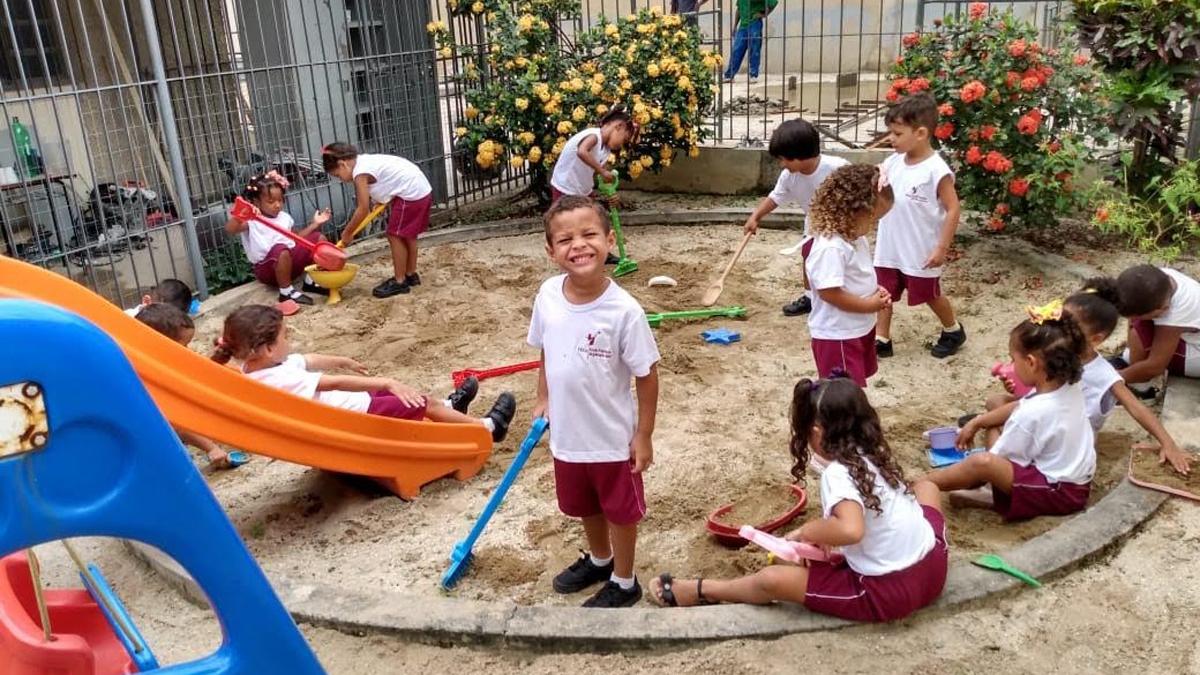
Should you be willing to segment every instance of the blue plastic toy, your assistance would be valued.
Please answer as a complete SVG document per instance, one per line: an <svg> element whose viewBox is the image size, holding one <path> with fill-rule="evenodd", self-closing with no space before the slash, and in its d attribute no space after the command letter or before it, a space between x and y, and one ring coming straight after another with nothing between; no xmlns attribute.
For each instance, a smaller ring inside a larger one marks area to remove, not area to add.
<svg viewBox="0 0 1200 675"><path fill-rule="evenodd" d="M975 453L986 451L982 446L968 451L960 451L954 448L946 449L929 449L928 452L930 463L933 468L940 468L952 465L960 462L968 456Z"/></svg>
<svg viewBox="0 0 1200 675"><path fill-rule="evenodd" d="M193 298L189 304L188 313L190 316L194 317L198 315L200 311L201 305L199 299Z"/></svg>
<svg viewBox="0 0 1200 675"><path fill-rule="evenodd" d="M86 566L90 575L79 574L85 588L95 601L119 640L138 668L140 672L150 672L160 667L157 660L119 598L113 591L97 566L90 564Z"/></svg>
<svg viewBox="0 0 1200 675"><path fill-rule="evenodd" d="M707 343L728 345L741 340L741 333L724 328L707 330L702 332L701 336Z"/></svg>
<svg viewBox="0 0 1200 675"><path fill-rule="evenodd" d="M448 590L454 587L467 569L472 558L472 548L499 506L548 427L548 420L542 416L533 421L531 428L521 445L518 452L466 538L457 543L450 557L451 563L440 582L442 588Z"/></svg>
<svg viewBox="0 0 1200 675"><path fill-rule="evenodd" d="M0 438L0 555L68 537L120 537L151 544L179 562L204 590L220 622L224 640L216 652L202 659L151 671L176 675L211 675L245 673L322 674L321 666L286 611L117 345L94 325L50 305L20 300L0 300L0 371L0 407L27 411L28 432L16 439Z"/></svg>

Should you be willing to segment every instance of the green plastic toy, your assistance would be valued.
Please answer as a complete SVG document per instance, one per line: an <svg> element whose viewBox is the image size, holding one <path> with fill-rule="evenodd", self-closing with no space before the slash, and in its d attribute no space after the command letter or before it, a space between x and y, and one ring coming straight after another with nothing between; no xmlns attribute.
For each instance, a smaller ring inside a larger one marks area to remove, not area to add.
<svg viewBox="0 0 1200 675"><path fill-rule="evenodd" d="M1021 581L1034 588L1040 588L1042 584L1037 579L1022 571L1014 567L997 555L991 554L985 554L972 561L975 565L1007 574Z"/></svg>
<svg viewBox="0 0 1200 675"><path fill-rule="evenodd" d="M746 308L739 306L729 306L725 307L678 311L655 313L645 315L652 328L657 328L663 320L716 317L716 316L733 318L746 316Z"/></svg>
<svg viewBox="0 0 1200 675"><path fill-rule="evenodd" d="M627 256L625 242L620 222L619 210L610 204L609 209L612 226L615 233L618 246L619 260L613 272L613 277L621 277L637 271L638 263ZM598 174L596 178L598 195L606 199L610 199L616 195L619 180L617 174L613 171L613 181L605 183Z"/></svg>

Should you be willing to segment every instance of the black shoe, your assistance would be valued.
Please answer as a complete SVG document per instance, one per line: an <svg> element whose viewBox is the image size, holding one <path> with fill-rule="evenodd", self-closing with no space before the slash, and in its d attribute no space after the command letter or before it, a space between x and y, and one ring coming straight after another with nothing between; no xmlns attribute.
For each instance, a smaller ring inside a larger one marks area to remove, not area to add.
<svg viewBox="0 0 1200 675"><path fill-rule="evenodd" d="M894 356L893 342L889 340L886 342L876 339L875 344L876 354L878 358L888 358Z"/></svg>
<svg viewBox="0 0 1200 675"><path fill-rule="evenodd" d="M323 287L316 284L305 281L302 285L302 291L306 293L311 293L323 296L328 296L330 293L329 289Z"/></svg>
<svg viewBox="0 0 1200 675"><path fill-rule="evenodd" d="M966 341L965 328L960 326L959 330L952 332L942 331L937 342L931 349L932 356L941 359L955 354Z"/></svg>
<svg viewBox="0 0 1200 675"><path fill-rule="evenodd" d="M1150 386L1152 387L1141 388L1129 387L1132 393L1140 400L1153 400L1158 397L1159 391L1157 387Z"/></svg>
<svg viewBox="0 0 1200 675"><path fill-rule="evenodd" d="M375 298L386 298L394 296L398 294L406 294L410 292L410 286L406 283L398 281L394 277L390 277L374 288L372 293Z"/></svg>
<svg viewBox="0 0 1200 675"><path fill-rule="evenodd" d="M516 400L510 392L504 392L497 398L492 407L485 417L493 421L492 437L494 442L502 442L506 436L511 422L516 413Z"/></svg>
<svg viewBox="0 0 1200 675"><path fill-rule="evenodd" d="M609 580L613 570L613 563L611 559L607 565L597 566L591 562L591 555L581 550L581 557L560 573L553 580L553 587L556 592L562 594L574 593L585 589L597 583Z"/></svg>
<svg viewBox="0 0 1200 675"><path fill-rule="evenodd" d="M641 599L643 592L636 578L633 588L626 590L622 589L616 582L610 580L593 596L583 603L584 608L621 608L633 606Z"/></svg>
<svg viewBox="0 0 1200 675"><path fill-rule="evenodd" d="M291 294L280 292L277 299L278 302L283 302L289 300L293 301L301 305L313 305L314 303L311 297L299 292L293 290Z"/></svg>
<svg viewBox="0 0 1200 675"><path fill-rule="evenodd" d="M620 262L620 258L610 252L608 253L605 261L605 265L616 265Z"/></svg>
<svg viewBox="0 0 1200 675"><path fill-rule="evenodd" d="M404 283L411 287L420 286L421 284L421 280L418 273L414 273L409 275L406 275Z"/></svg>
<svg viewBox="0 0 1200 675"><path fill-rule="evenodd" d="M810 298L806 294L783 307L782 311L785 316L798 316L810 313L812 309L812 303Z"/></svg>
<svg viewBox="0 0 1200 675"><path fill-rule="evenodd" d="M462 384L451 393L448 398L453 409L462 414L466 414L472 401L474 400L478 392L478 380L475 376L470 376L462 382Z"/></svg>
<svg viewBox="0 0 1200 675"><path fill-rule="evenodd" d="M1105 358L1107 362L1119 371L1128 368L1130 365L1122 356L1116 355Z"/></svg>
<svg viewBox="0 0 1200 675"><path fill-rule="evenodd" d="M970 413L959 417L957 420L957 425L959 429L964 428L969 422L978 417L981 413Z"/></svg>

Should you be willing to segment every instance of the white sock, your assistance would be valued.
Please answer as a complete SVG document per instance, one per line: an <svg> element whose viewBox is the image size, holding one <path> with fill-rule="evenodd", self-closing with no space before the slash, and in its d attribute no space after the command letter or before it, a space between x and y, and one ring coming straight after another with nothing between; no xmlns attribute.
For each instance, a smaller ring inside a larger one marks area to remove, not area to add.
<svg viewBox="0 0 1200 675"><path fill-rule="evenodd" d="M634 577L626 578L618 577L615 573L610 576L610 580L618 584L621 589L627 591L632 590L636 582L636 578Z"/></svg>
<svg viewBox="0 0 1200 675"><path fill-rule="evenodd" d="M1126 348L1121 352L1121 357L1126 363L1130 363L1130 348Z"/></svg>
<svg viewBox="0 0 1200 675"><path fill-rule="evenodd" d="M317 285L310 275L306 274L305 278L304 283L308 285L315 286Z"/></svg>
<svg viewBox="0 0 1200 675"><path fill-rule="evenodd" d="M947 333L951 333L956 332L961 330L961 326L960 322L956 321L952 326L948 327L943 326L942 331Z"/></svg>
<svg viewBox="0 0 1200 675"><path fill-rule="evenodd" d="M886 338L878 337L877 335L876 340L879 342L884 344L888 344L892 343L890 338Z"/></svg>
<svg viewBox="0 0 1200 675"><path fill-rule="evenodd" d="M597 567L602 567L607 565L611 563L614 558L610 555L609 557L602 559L597 557L593 554L589 554L590 560L593 565Z"/></svg>
<svg viewBox="0 0 1200 675"><path fill-rule="evenodd" d="M453 407L452 402L450 399L446 399L442 401L442 405L446 407L451 408Z"/></svg>
<svg viewBox="0 0 1200 675"><path fill-rule="evenodd" d="M810 289L806 289L803 296L809 298L810 301L814 299L814 295L812 290Z"/></svg>
<svg viewBox="0 0 1200 675"><path fill-rule="evenodd" d="M490 432L495 432L495 424L493 420L489 417L480 418L481 424Z"/></svg>
<svg viewBox="0 0 1200 675"><path fill-rule="evenodd" d="M279 290L280 294L290 297L295 293L295 288L291 285L285 287L280 287Z"/></svg>

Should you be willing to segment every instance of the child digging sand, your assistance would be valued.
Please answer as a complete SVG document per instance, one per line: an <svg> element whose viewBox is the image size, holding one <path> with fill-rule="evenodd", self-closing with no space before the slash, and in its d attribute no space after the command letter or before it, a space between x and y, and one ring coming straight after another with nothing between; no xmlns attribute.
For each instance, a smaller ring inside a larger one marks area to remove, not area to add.
<svg viewBox="0 0 1200 675"><path fill-rule="evenodd" d="M501 394L484 418L472 418L465 413L478 390L478 380L470 377L444 401L435 400L391 378L366 376L367 368L351 358L329 355L291 353L282 314L277 308L260 305L249 305L237 309L226 318L223 332L212 355L212 360L224 364L234 357L241 361L243 373L267 385L328 405L361 413L411 420L427 418L433 422L481 424L489 430L495 443L505 438L516 408L515 398L507 392ZM328 370L350 370L354 375L328 374Z"/></svg>
<svg viewBox="0 0 1200 675"><path fill-rule="evenodd" d="M604 273L605 254L615 242L607 218L598 204L585 197L567 196L554 203L545 215L546 253L565 273L544 281L535 299L528 337L529 345L541 349L541 367L534 418L544 415L550 420L550 447L554 460L555 486L559 508L567 517L581 518L590 551L555 577L552 585L557 593L576 593L603 581L603 587L584 603L584 607L610 608L631 606L639 601L643 592L633 572L638 523L646 512L641 474L654 462L652 441L658 393L658 348L641 306ZM637 401L636 414L629 380L636 380Z"/></svg>
<svg viewBox="0 0 1200 675"><path fill-rule="evenodd" d="M811 452L828 462L820 477L822 516L785 535L788 540L810 542L828 550L839 549L845 560L837 563L811 561L801 566L774 564L750 576L729 580L675 580L665 572L654 584L655 597L664 605L679 606L725 602L767 604L779 601L795 602L813 611L855 621L888 621L900 619L933 602L941 594L947 574L948 552L939 491L932 483L921 481L909 486L885 439L878 416L862 389L847 379L817 380L802 379L794 388L791 410L792 476L802 483Z"/></svg>
<svg viewBox="0 0 1200 675"><path fill-rule="evenodd" d="M770 156L776 159L782 169L774 189L759 205L743 225L746 232L756 233L762 218L784 204L793 203L805 211L804 236L801 246L801 280L806 290L799 298L783 307L784 316L796 316L806 314L812 310L812 292L804 267L812 247L812 214L809 207L818 186L837 169L850 164L847 160L821 153L820 137L813 124L801 119L785 121L773 132L768 149Z"/></svg>

